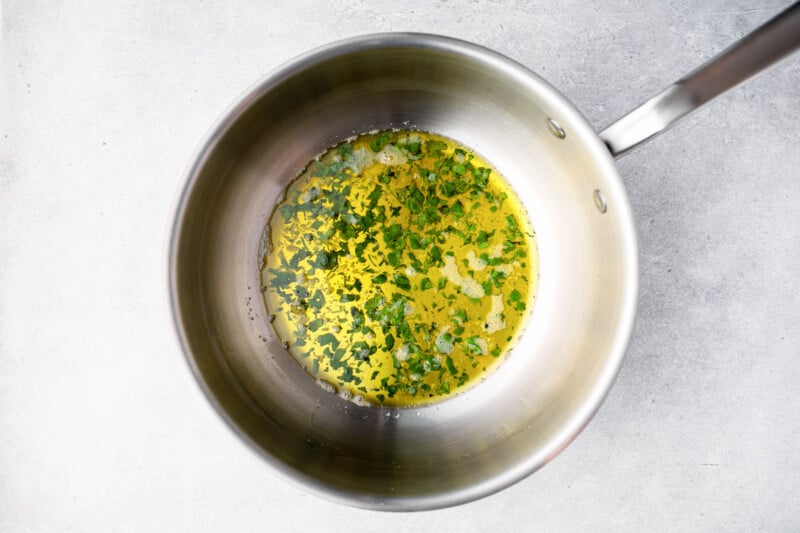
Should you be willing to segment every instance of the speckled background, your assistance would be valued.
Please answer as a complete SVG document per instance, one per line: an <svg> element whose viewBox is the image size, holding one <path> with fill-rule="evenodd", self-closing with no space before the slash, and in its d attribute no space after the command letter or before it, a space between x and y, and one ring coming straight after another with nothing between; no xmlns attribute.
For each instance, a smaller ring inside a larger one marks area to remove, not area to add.
<svg viewBox="0 0 800 533"><path fill-rule="evenodd" d="M484 1L237 1L107 2L3 0L0 72L0 531L800 531L800 139L800 55L788 60L704 108L671 131L618 162L638 224L641 253L640 315L619 380L593 422L561 456L530 478L492 497L453 509L408 515L390 515L351 509L319 500L280 480L221 423L196 386L173 337L164 288L164 242L182 172L208 127L244 89L281 63L310 48L339 38L376 31L413 30L457 36L491 47L523 63L561 89L599 130L788 5L787 0L721 0L509 2Z"/></svg>

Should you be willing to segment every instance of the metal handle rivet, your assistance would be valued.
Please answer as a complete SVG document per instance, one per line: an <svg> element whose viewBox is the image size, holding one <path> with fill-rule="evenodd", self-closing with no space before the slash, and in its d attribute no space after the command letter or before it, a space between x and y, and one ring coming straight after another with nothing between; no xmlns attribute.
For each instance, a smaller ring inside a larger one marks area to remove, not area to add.
<svg viewBox="0 0 800 533"><path fill-rule="evenodd" d="M602 214L606 213L607 209L607 205L604 197L602 193L599 189L595 189L593 194L595 206L597 207L598 211Z"/></svg>
<svg viewBox="0 0 800 533"><path fill-rule="evenodd" d="M554 120L551 118L547 118L547 124L550 131L556 138L560 139L564 139L566 136L564 129Z"/></svg>

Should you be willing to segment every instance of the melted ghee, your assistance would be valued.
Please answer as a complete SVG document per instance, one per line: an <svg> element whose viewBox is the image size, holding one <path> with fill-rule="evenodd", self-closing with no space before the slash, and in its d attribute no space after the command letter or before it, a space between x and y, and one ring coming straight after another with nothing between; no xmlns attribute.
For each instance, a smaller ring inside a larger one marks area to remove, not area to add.
<svg viewBox="0 0 800 533"><path fill-rule="evenodd" d="M265 298L275 331L294 358L325 389L357 403L397 406L419 405L438 401L469 387L499 363L519 334L534 300L538 274L534 234L524 208L504 178L475 153L447 138L416 131L385 131L361 136L327 151L292 182L268 222L269 247L263 259L262 278Z"/></svg>

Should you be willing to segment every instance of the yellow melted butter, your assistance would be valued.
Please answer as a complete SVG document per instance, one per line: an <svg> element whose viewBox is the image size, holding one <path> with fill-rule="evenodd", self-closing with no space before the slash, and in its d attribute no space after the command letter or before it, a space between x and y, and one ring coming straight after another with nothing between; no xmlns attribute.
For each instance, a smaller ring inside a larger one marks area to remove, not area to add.
<svg viewBox="0 0 800 533"><path fill-rule="evenodd" d="M477 154L449 139L417 131L387 131L364 135L329 150L293 181L268 221L269 248L264 257L262 276L266 303L276 332L295 359L321 386L357 403L397 406L419 405L439 401L480 381L481 377L498 365L519 335L533 303L538 278L537 255L533 231L523 206L504 178Z"/></svg>

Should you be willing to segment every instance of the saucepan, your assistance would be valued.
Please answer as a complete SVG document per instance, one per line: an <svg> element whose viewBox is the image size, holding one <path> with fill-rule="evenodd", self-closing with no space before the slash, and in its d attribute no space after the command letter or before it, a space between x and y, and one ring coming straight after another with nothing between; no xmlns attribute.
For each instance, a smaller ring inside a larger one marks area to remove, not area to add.
<svg viewBox="0 0 800 533"><path fill-rule="evenodd" d="M495 52L467 42L435 35L396 33L361 36L315 50L278 69L239 100L212 129L191 162L178 202L168 257L169 292L177 333L191 368L210 402L233 430L275 470L309 491L352 506L389 510L422 510L459 504L493 493L536 471L563 450L591 419L609 390L622 363L637 309L638 267L636 234L631 209L613 159L652 137L694 109L796 49L800 44L800 4L795 5L707 64L599 133L562 94L527 68ZM422 407L394 408L357 405L323 389L287 353L267 318L259 270L262 236L272 211L290 181L319 153L356 134L395 127L433 132L469 146L498 168L522 200L536 234L540 262L538 294L526 330L499 368L465 393Z"/></svg>

